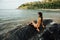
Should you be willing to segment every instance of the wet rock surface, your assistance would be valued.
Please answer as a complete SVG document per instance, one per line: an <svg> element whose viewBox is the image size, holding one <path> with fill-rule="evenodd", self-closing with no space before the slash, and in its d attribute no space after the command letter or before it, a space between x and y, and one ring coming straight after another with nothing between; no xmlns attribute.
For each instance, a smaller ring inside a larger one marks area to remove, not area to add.
<svg viewBox="0 0 60 40"><path fill-rule="evenodd" d="M47 28L44 32L41 37L42 39L43 40L60 40L60 24L56 24L56 23L52 25L49 25L52 27Z"/></svg>
<svg viewBox="0 0 60 40"><path fill-rule="evenodd" d="M50 19L47 20L46 18L44 21L44 25L47 27L43 30L45 31L37 32L33 26L34 25L26 25L25 27L21 28L19 27L11 31L10 31L7 33L0 35L0 40L60 40L60 24L54 23L55 24L51 24L49 23L54 22Z"/></svg>

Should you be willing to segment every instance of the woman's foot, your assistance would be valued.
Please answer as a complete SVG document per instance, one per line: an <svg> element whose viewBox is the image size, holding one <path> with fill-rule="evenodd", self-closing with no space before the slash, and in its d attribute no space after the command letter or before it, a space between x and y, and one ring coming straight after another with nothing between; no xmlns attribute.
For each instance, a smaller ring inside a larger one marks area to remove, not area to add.
<svg viewBox="0 0 60 40"><path fill-rule="evenodd" d="M39 32L41 31L39 29L35 29Z"/></svg>

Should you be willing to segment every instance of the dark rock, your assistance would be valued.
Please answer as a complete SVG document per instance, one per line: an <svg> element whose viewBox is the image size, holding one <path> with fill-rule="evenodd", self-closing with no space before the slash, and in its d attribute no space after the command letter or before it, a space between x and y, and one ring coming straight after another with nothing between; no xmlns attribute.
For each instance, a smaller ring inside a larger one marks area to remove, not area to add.
<svg viewBox="0 0 60 40"><path fill-rule="evenodd" d="M43 22L43 23L45 26L51 23L52 22L54 21L50 19L45 19Z"/></svg>
<svg viewBox="0 0 60 40"><path fill-rule="evenodd" d="M37 31L32 27L28 25L27 26L21 29L18 29L12 32L12 33L10 32L9 31L4 39L5 40L27 40L37 34Z"/></svg>
<svg viewBox="0 0 60 40"><path fill-rule="evenodd" d="M27 25L24 27L20 29L21 28L17 28L11 31L10 31L7 33L1 36L0 37L1 40L41 40L39 39L44 40L51 40L60 39L60 26L59 28L60 25L58 24L54 24L50 25L51 27L44 29L45 31L38 33L34 27L32 26L34 25L29 25L31 24ZM53 21L50 19L47 20L47 19L43 21L45 26L51 23ZM41 36L39 36L40 34ZM56 27L57 27L57 28L56 29ZM58 29L58 30L57 31L57 29ZM41 35L41 34L42 34L43 35ZM55 37L55 35L56 35L56 36ZM58 36L58 37L57 38L57 36Z"/></svg>
<svg viewBox="0 0 60 40"><path fill-rule="evenodd" d="M43 38L43 40L60 40L60 24L56 24L56 23L52 25L50 25L52 26L47 29L45 29L46 31L42 34L41 38Z"/></svg>

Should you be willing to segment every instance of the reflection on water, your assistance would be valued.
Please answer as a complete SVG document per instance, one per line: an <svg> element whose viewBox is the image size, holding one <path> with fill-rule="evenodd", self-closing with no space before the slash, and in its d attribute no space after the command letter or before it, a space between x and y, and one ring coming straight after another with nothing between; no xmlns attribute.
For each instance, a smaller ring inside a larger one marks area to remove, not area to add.
<svg viewBox="0 0 60 40"><path fill-rule="evenodd" d="M23 22L31 21L32 19L36 20L38 16L37 15L38 12L42 12L43 14L43 18L50 18L55 19L53 20L60 23L60 18L59 20L60 16L60 12L58 11L51 11L39 10L15 10L7 9L9 10L5 9L3 10L4 9L0 10L0 34L4 32L6 32L15 28L17 28L15 27L21 24L23 24Z"/></svg>

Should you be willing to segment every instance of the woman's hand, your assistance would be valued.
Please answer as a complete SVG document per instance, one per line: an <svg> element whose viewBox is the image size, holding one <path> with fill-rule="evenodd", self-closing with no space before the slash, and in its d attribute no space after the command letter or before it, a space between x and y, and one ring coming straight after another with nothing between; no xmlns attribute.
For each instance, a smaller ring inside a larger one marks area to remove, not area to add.
<svg viewBox="0 0 60 40"><path fill-rule="evenodd" d="M30 25L32 23L30 22L29 21L27 25Z"/></svg>
<svg viewBox="0 0 60 40"><path fill-rule="evenodd" d="M29 21L27 25L31 24L32 26L33 22L32 20L30 23Z"/></svg>
<svg viewBox="0 0 60 40"><path fill-rule="evenodd" d="M31 25L34 25L34 21L30 22L33 24Z"/></svg>

